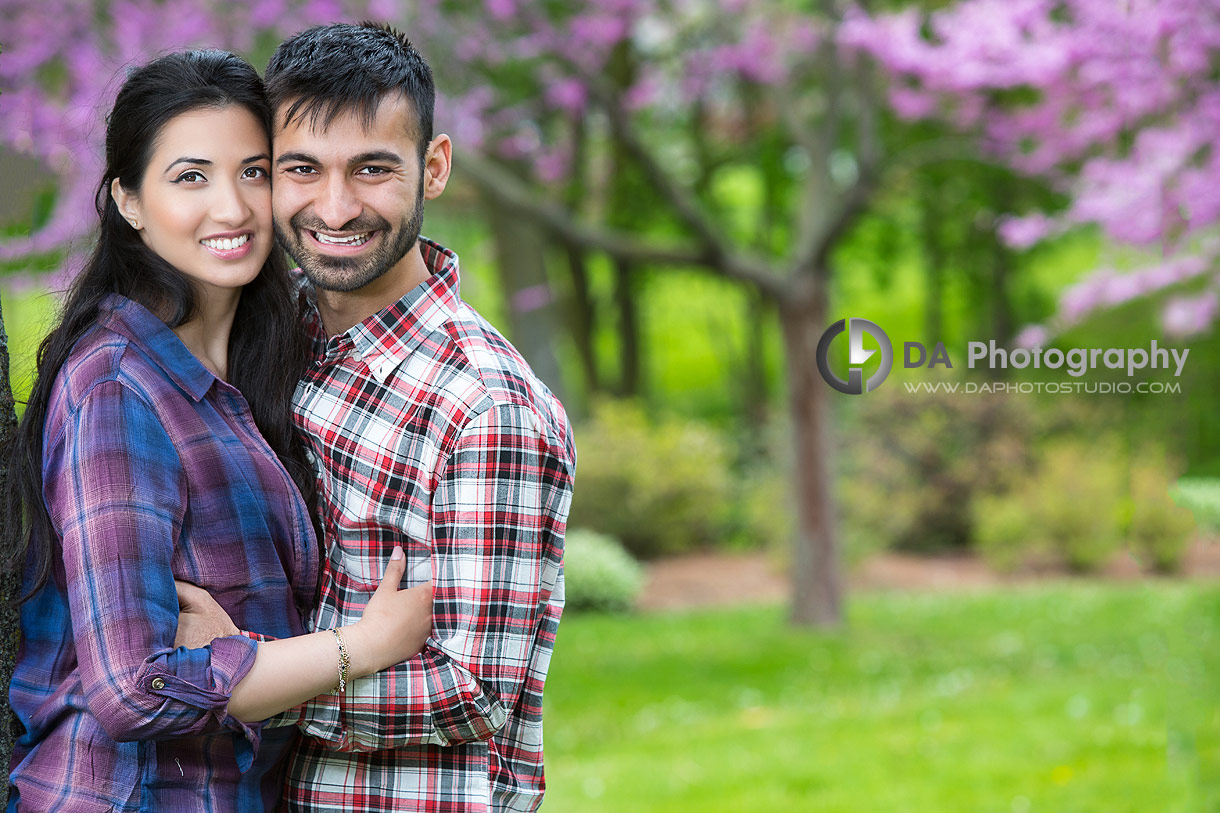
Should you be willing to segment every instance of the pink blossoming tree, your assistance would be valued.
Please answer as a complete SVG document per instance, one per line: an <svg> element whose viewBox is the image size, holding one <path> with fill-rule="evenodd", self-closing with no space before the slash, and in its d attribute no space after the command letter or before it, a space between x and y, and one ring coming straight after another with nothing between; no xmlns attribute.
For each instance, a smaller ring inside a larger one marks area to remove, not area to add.
<svg viewBox="0 0 1220 813"><path fill-rule="evenodd" d="M1204 0L965 0L928 15L914 8L873 19L857 11L843 29L844 40L875 56L891 76L889 99L894 110L909 118L940 117L979 137L988 154L1022 172L1045 178L1071 197L1067 211L1052 217L1036 212L1004 223L1001 234L1015 247L1028 246L1081 224L1095 224L1111 241L1144 249L1154 260L1134 271L1101 268L1066 290L1049 325L1030 327L1018 341L1034 345L1101 309L1155 294L1164 298L1162 325L1167 334L1181 338L1210 330L1218 306L1217 261L1220 257L1220 152L1213 147L1220 122L1220 4Z"/></svg>

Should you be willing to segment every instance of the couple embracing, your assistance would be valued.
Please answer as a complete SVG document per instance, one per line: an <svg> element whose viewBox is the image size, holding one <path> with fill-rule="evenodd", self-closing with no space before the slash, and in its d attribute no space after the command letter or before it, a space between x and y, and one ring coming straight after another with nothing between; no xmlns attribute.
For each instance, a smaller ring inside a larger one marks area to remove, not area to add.
<svg viewBox="0 0 1220 813"><path fill-rule="evenodd" d="M4 507L25 529L3 552L24 574L20 649L9 696L20 725L11 767L9 811L483 811L534 810L543 798L541 695L563 602L562 547L576 459L564 409L502 336L460 299L457 255L420 235L424 202L442 194L450 174L451 140L434 132L431 70L406 38L387 27L367 23L310 28L280 45L263 80L232 53L200 51L164 56L129 73L107 122L106 170L97 194L99 239L39 354L38 375L19 430ZM290 272L276 240L303 272Z"/></svg>

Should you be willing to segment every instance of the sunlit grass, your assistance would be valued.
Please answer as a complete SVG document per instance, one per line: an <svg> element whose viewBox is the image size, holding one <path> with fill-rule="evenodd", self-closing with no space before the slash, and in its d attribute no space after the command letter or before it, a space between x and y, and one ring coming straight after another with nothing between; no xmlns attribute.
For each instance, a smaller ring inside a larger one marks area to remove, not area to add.
<svg viewBox="0 0 1220 813"><path fill-rule="evenodd" d="M625 618L570 616L563 621L547 691L547 804L550 813L570 811L1164 811L1215 810L1220 797L1220 587L1157 582L1135 586L1061 585L959 595L871 594L853 598L846 629L834 635L786 627L782 608L753 608Z"/></svg>

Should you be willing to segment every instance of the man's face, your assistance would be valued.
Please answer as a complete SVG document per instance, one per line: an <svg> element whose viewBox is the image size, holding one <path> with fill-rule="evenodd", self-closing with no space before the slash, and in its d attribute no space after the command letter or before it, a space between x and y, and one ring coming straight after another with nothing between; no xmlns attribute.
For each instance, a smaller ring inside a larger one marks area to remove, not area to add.
<svg viewBox="0 0 1220 813"><path fill-rule="evenodd" d="M422 225L424 190L418 147L411 133L415 132L413 107L405 97L392 96L384 98L371 125L366 128L356 110L342 114L323 130L300 118L286 126L279 120L274 138L273 214L276 236L313 284L320 289L339 292L355 291L392 272L405 271L404 256L415 246Z"/></svg>

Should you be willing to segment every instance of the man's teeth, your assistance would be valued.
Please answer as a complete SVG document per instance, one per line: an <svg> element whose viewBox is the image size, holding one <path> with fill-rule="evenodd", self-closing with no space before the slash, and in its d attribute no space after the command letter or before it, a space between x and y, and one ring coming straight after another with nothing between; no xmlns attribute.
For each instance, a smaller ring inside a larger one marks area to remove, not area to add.
<svg viewBox="0 0 1220 813"><path fill-rule="evenodd" d="M245 234L235 238L206 239L201 241L205 246L215 250L227 251L237 248L247 243L250 238L250 234Z"/></svg>
<svg viewBox="0 0 1220 813"><path fill-rule="evenodd" d="M313 232L316 239L323 244L351 246L361 245L368 241L371 232L367 232L347 237L333 237L317 232Z"/></svg>

